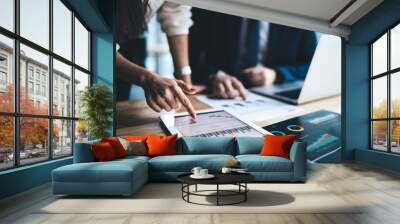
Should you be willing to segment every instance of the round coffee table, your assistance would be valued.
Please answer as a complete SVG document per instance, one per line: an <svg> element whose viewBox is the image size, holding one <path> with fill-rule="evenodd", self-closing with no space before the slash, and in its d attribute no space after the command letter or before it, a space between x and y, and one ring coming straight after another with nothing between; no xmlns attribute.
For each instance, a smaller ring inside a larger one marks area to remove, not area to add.
<svg viewBox="0 0 400 224"><path fill-rule="evenodd" d="M244 202L247 200L247 194L249 190L246 184L255 180L255 178L253 175L249 174L234 173L224 174L221 173L213 174L215 177L211 179L194 179L190 177L191 173L188 174L183 174L178 176L176 179L182 183L182 199L189 203L201 205L215 205L219 206L228 205L232 205ZM191 196L216 197L216 204L206 204L194 202L190 200ZM240 196L239 200L229 203L221 203L221 197L231 197L234 196ZM217 189L213 190L198 190L197 185L215 185ZM220 189L220 185L234 185L238 186L237 190L228 190ZM195 186L195 190L193 191L190 190L190 186ZM206 194L206 193L214 192L216 194Z"/></svg>

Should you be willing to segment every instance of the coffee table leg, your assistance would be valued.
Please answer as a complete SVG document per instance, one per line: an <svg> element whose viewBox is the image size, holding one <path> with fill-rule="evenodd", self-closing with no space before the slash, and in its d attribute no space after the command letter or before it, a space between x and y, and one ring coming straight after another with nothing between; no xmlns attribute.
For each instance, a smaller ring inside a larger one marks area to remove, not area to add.
<svg viewBox="0 0 400 224"><path fill-rule="evenodd" d="M187 201L190 202L189 198L190 192L190 184L188 184L187 192L188 190L187 197Z"/></svg>
<svg viewBox="0 0 400 224"><path fill-rule="evenodd" d="M219 184L217 184L217 206L219 206Z"/></svg>
<svg viewBox="0 0 400 224"><path fill-rule="evenodd" d="M244 188L245 192L245 201L247 201L247 191L248 193L247 185L247 181L245 184L245 190Z"/></svg>
<svg viewBox="0 0 400 224"><path fill-rule="evenodd" d="M198 191L197 184L195 184L195 192L197 192Z"/></svg>

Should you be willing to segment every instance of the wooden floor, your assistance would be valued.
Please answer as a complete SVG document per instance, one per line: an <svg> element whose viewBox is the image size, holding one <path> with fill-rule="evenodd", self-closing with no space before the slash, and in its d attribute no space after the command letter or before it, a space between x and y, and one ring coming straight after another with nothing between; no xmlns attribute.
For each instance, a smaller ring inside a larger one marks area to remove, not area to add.
<svg viewBox="0 0 400 224"><path fill-rule="evenodd" d="M400 224L400 174L390 172L356 163L345 163L347 164L329 165L314 165L310 167L309 176L309 182L316 183L323 186L338 195L346 201L362 201L368 205L360 213L354 214L232 214L119 214L40 214L34 213L38 208L56 199L51 193L49 186L43 186L31 191L0 202L0 223L5 223L9 224L14 223L42 224L59 223L82 223L127 224L131 223L144 224L181 224L217 224L222 223L237 224L241 223L245 224L276 223L302 223L306 224L321 223L359 223Z"/></svg>

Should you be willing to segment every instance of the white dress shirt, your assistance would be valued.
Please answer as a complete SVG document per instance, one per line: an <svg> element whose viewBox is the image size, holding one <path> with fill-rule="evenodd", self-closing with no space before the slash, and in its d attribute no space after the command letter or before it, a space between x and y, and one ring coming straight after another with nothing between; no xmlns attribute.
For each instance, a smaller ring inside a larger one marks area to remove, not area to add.
<svg viewBox="0 0 400 224"><path fill-rule="evenodd" d="M161 26L162 31L166 33L169 36L187 34L189 33L189 28L192 26L193 22L191 19L191 15L190 6L181 5L179 4L162 0L149 0L149 7L146 13L146 19L147 23L156 13L157 15L157 19Z"/></svg>

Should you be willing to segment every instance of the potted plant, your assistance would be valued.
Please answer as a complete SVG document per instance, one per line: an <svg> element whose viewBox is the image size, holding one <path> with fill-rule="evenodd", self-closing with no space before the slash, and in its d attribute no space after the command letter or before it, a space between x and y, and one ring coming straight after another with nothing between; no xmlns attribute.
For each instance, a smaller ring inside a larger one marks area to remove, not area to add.
<svg viewBox="0 0 400 224"><path fill-rule="evenodd" d="M84 126L87 128L87 133L89 140L97 139L103 137L110 136L110 133L106 130L109 130L112 124L111 117L112 117L113 101L113 97L112 93L109 88L104 85L100 84L94 84L96 85L89 86L79 93L79 104L81 112L81 121L79 121L79 127Z"/></svg>

